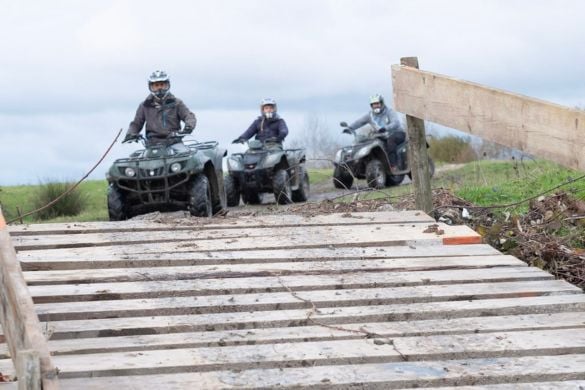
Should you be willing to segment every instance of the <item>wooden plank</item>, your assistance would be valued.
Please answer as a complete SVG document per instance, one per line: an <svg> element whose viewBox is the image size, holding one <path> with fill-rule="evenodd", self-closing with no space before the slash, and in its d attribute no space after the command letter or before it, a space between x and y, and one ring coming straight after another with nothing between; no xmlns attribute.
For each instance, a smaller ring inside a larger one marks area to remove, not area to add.
<svg viewBox="0 0 585 390"><path fill-rule="evenodd" d="M149 232L115 233L93 233L70 235L17 236L13 239L15 247L19 251L30 250L85 247L83 246L102 246L167 243L172 242L182 243L194 250L235 250L242 249L275 248L321 247L329 245L350 246L363 246L374 244L380 245L392 243L399 244L414 242L441 242L445 239L452 239L458 237L475 237L481 243L480 235L468 227L462 225L452 226L444 224L438 224L441 234L428 231L429 223L414 223L410 224L389 224L346 226L305 226L276 230L272 228L253 228L232 230L180 231L164 231L153 234Z"/></svg>
<svg viewBox="0 0 585 390"><path fill-rule="evenodd" d="M18 383L18 390L41 390L41 365L38 351L34 350L20 350L16 360Z"/></svg>
<svg viewBox="0 0 585 390"><path fill-rule="evenodd" d="M39 320L35 312L33 301L28 291L24 276L16 257L16 253L10 238L1 209L0 210L0 321L12 357L17 357L19 352L27 350L32 350L39 354L42 384L45 390L58 389L57 373L51 360L45 338L41 332ZM22 373L23 367L18 366L17 370Z"/></svg>
<svg viewBox="0 0 585 390"><path fill-rule="evenodd" d="M521 315L490 317L454 318L450 319L413 321L402 321L371 323L364 322L345 324L340 327L328 327L316 325L274 328L192 332L106 337L49 340L49 347L52 355L134 351L162 349L190 348L235 345L248 345L350 339L362 339L366 332L376 336L389 338L404 337L521 331L556 329L570 329L585 328L585 312ZM7 348L0 343L0 360L9 357Z"/></svg>
<svg viewBox="0 0 585 390"><path fill-rule="evenodd" d="M503 384L490 385L472 386L442 387L424 388L427 390L479 390L480 388L486 390L581 390L585 389L585 380L578 380L572 381L547 382L542 382Z"/></svg>
<svg viewBox="0 0 585 390"><path fill-rule="evenodd" d="M377 287L387 287L466 283L504 282L553 279L552 275L535 267L499 267L501 268L468 269L440 271L398 272L361 272L327 275L296 275L277 277L260 277L203 279L167 281L126 282L65 285L30 286L29 289L35 303L147 298L171 296L193 296L286 291L289 287L296 291Z"/></svg>
<svg viewBox="0 0 585 390"><path fill-rule="evenodd" d="M51 339L62 339L76 337L102 337L141 334L153 334L169 332L205 331L220 330L285 327L311 325L315 321L321 324L344 324L348 323L438 319L531 314L548 314L571 311L585 311L585 294L570 294L557 296L547 296L507 299L487 299L483 300L366 306L327 308L320 309L309 318L310 310L287 310L186 315L118 318L106 319L59 321L50 321L44 324L44 329Z"/></svg>
<svg viewBox="0 0 585 390"><path fill-rule="evenodd" d="M391 339L381 338L354 340L342 340L276 344L267 344L215 347L190 348L133 352L113 352L84 355L58 355L53 358L60 369L60 375L64 378L121 375L130 375L189 372L199 372L217 370L242 370L258 368L280 368L350 364L359 364L406 361L496 358L547 355L585 354L585 329L575 329L538 331L415 337ZM585 375L585 365L580 371Z"/></svg>
<svg viewBox="0 0 585 390"><path fill-rule="evenodd" d="M318 274L323 273L330 274L363 271L418 271L463 268L476 268L510 266L519 267L527 264L511 256L501 255L495 256L415 258L362 260L351 260L267 263L247 264L227 264L195 266L138 268L126 269L122 268L77 270L41 271L32 271L24 272L25 281L30 285L118 282L164 280L173 280L262 276L274 276L298 274Z"/></svg>
<svg viewBox="0 0 585 390"><path fill-rule="evenodd" d="M380 305L484 299L507 298L572 294L582 294L582 290L564 281L548 280L546 281L534 281L444 285L404 287L306 291L293 293L287 292L218 295L199 297L180 297L116 300L36 304L36 311L41 321L53 321L141 316L157 316L191 314L222 313L247 311L312 308L314 304L319 308L370 305Z"/></svg>
<svg viewBox="0 0 585 390"><path fill-rule="evenodd" d="M398 224L411 223L435 223L434 219L420 211L412 210L403 211L338 213L322 215L299 215L293 214L245 216L214 218L209 220L198 218L170 219L166 220L163 215L161 221L138 221L134 220L114 222L89 222L51 223L16 225L12 225L7 228L13 237L27 235L70 234L110 232L138 232L171 230L175 231L192 230L255 228L262 227L287 227L310 226L382 224L394 223Z"/></svg>
<svg viewBox="0 0 585 390"><path fill-rule="evenodd" d="M154 248L145 245L145 249L151 249L156 252L139 253L134 244L132 248L124 247L113 247L57 249L19 252L17 257L24 270L50 270L73 269L106 268L123 268L169 266L247 263L267 263L317 260L366 259L383 259L413 257L468 256L485 255L502 255L495 249L487 244L459 246L448 246L438 245L429 250L428 246L377 246L358 248L345 247L307 248L301 249L295 248L284 250L256 250L189 252L187 247L180 248L175 244L170 248L164 244L159 244Z"/></svg>
<svg viewBox="0 0 585 390"><path fill-rule="evenodd" d="M585 373L585 355L579 354L557 356L538 356L486 359L470 359L422 362L404 362L316 367L240 370L232 371L228 370L203 373L197 373L118 377L72 379L63 381L63 389L76 389L93 390L107 388L121 388L133 390L143 389L145 383L154 388L191 389L195 388L216 389L255 389L307 387L314 389L329 389L333 387L364 387L368 389L397 389L418 387L422 382L426 386L452 386L471 385L482 386L490 384L515 383L522 382L583 380Z"/></svg>
<svg viewBox="0 0 585 390"><path fill-rule="evenodd" d="M409 67L393 65L392 72L395 109L400 112L469 133L490 141L505 145L574 169L585 170L585 161L582 157L585 153L585 112L508 92L434 73L422 71Z"/></svg>

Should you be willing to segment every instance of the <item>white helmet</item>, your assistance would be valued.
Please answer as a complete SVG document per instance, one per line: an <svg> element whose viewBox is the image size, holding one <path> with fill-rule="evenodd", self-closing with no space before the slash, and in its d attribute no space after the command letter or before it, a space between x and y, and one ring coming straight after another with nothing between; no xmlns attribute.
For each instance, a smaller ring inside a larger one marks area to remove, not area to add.
<svg viewBox="0 0 585 390"><path fill-rule="evenodd" d="M275 100L276 99L269 98L265 98L261 100L260 107L261 115L265 116L267 120L268 119L271 119L277 112L277 104ZM274 106L273 107L274 111L270 112L264 113L263 108L268 105Z"/></svg>
<svg viewBox="0 0 585 390"><path fill-rule="evenodd" d="M379 94L375 94L377 95L370 96L370 106L375 103L379 103L381 107L377 108L372 108L372 110L375 114L379 114L384 108L385 104L384 103L384 97Z"/></svg>
<svg viewBox="0 0 585 390"><path fill-rule="evenodd" d="M152 95L158 98L164 98L168 93L170 89L170 80L168 75L165 71L159 70L155 70L157 71L152 72L148 79L148 86L150 91ZM166 87L154 92L152 88L152 84L158 82L166 82Z"/></svg>

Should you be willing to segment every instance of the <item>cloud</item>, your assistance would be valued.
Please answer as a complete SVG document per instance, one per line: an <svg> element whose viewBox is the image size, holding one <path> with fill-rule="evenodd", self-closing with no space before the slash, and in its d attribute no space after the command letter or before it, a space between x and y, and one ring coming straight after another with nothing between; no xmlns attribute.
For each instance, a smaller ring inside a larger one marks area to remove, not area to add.
<svg viewBox="0 0 585 390"><path fill-rule="evenodd" d="M23 157L16 150L37 147L30 135L49 141L34 157L51 171L78 172L93 161L103 144L92 138L84 139L97 147L85 153L75 152L80 144L73 139L79 126L98 134L127 126L139 102L146 96L146 77L153 69L164 68L171 74L173 91L198 113L202 124L208 117L218 135L245 126L255 114L259 99L268 95L278 99L282 109L301 118L309 112L317 112L334 124L367 109L367 95L378 92L391 96L390 64L398 63L401 56L417 55L422 68L572 106L585 101L585 85L581 82L585 61L582 47L584 3L579 1L499 0L486 2L413 0L397 1L304 0L290 1L247 0L191 1L117 1L83 2L62 0L49 2L27 0L3 4L3 22L0 26L4 54L0 71L0 83L5 89L0 95L0 145L9 152L0 157L3 168ZM36 171L3 169L0 182L34 181ZM15 136L15 126L23 131ZM79 164L75 171L67 168Z"/></svg>

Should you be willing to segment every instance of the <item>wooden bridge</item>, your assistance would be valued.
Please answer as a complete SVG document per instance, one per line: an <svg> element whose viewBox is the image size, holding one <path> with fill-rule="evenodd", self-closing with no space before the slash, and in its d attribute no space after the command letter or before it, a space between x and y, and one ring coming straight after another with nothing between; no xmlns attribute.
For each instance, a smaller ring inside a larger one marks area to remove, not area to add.
<svg viewBox="0 0 585 390"><path fill-rule="evenodd" d="M162 222L78 223L10 226L11 241L2 241L2 281L2 314L3 328L18 326L19 317L12 306L31 297L39 321L19 330L32 333L40 329L47 342L39 351L44 388L79 389L174 389L343 388L391 389L420 387L448 389L576 389L585 387L585 296L580 289L479 242L481 238L468 227L437 224L424 213L410 211L339 214L312 216L284 215ZM11 359L11 355L20 355L18 344L8 338L8 344L0 344L0 371L4 380L13 380L17 372L27 376L25 359ZM9 261L14 244L22 273ZM9 292L21 276L29 287ZM27 384L21 382L21 388L38 388L28 373ZM0 390L17 388L17 382L0 383ZM58 380L45 372L57 368ZM21 347L34 350L35 341ZM43 348L51 352L43 361Z"/></svg>

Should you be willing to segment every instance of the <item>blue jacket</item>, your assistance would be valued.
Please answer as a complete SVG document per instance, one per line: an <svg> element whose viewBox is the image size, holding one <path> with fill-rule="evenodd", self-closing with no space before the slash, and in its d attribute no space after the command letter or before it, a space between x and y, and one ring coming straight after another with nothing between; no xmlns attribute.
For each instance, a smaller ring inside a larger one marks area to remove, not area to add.
<svg viewBox="0 0 585 390"><path fill-rule="evenodd" d="M385 128L387 133L390 134L396 131L402 130L401 125L395 113L392 109L387 106L385 106L383 110L378 114L376 114L371 111L360 118L350 125L349 128L355 130L369 123L374 130L378 130L381 128Z"/></svg>
<svg viewBox="0 0 585 390"><path fill-rule="evenodd" d="M286 137L288 133L288 129L285 120L276 115L272 119L267 119L263 116L259 116L239 138L241 139L248 140L255 135L257 140L264 141L270 138L277 138L279 142L282 142Z"/></svg>

